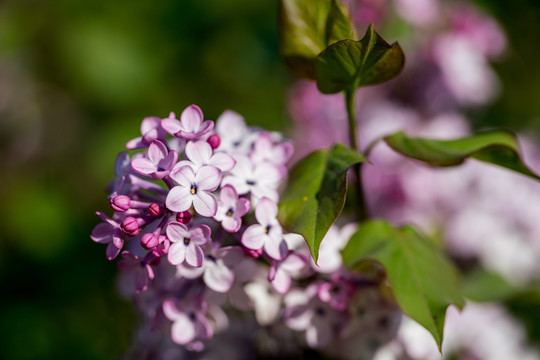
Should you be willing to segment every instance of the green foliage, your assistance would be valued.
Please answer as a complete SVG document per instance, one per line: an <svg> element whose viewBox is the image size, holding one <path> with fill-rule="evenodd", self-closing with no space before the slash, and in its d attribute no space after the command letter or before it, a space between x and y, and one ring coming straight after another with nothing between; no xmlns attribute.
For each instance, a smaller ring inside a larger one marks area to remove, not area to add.
<svg viewBox="0 0 540 360"><path fill-rule="evenodd" d="M312 257L317 261L320 244L326 233L343 209L347 188L347 170L354 165L366 161L363 155L341 144L337 144L331 149L320 150L312 153L299 162L290 172L289 179L285 192L281 198L278 217L282 225L289 231L303 235L310 249Z"/></svg>
<svg viewBox="0 0 540 360"><path fill-rule="evenodd" d="M481 133L471 136L463 138L451 140L437 140L421 138L413 138L409 137L403 132L399 132L384 138L385 142L393 149L404 156L419 160L434 166L450 166L462 164L467 158L472 158L504 167L534 178L540 181L540 177L531 171L523 162L520 157L519 148L515 135L509 132L500 130Z"/></svg>
<svg viewBox="0 0 540 360"><path fill-rule="evenodd" d="M476 302L500 301L508 299L523 290L509 283L499 275L482 268L478 268L466 274L463 280L463 293L465 297Z"/></svg>
<svg viewBox="0 0 540 360"><path fill-rule="evenodd" d="M353 270L365 260L375 260L384 266L393 289L395 297L403 312L423 326L431 333L441 349L446 308L453 303L460 308L464 305L464 300L460 290L460 277L458 271L453 265L435 246L425 239L415 230L409 226L395 228L383 220L373 220L361 224L358 231L352 236L342 253L344 263L349 269Z"/></svg>
<svg viewBox="0 0 540 360"><path fill-rule="evenodd" d="M390 45L375 31L372 25L370 25L361 41L343 40L329 46L317 57L316 72L318 90L325 94L331 94L346 90L353 90L359 87L379 84L390 80L398 75L403 68L405 59L403 51L397 43Z"/></svg>
<svg viewBox="0 0 540 360"><path fill-rule="evenodd" d="M316 74L315 69L316 59L320 52L334 42L354 36L346 9L335 0L281 0L279 14L280 28L280 51L285 63L294 74L314 81Z"/></svg>

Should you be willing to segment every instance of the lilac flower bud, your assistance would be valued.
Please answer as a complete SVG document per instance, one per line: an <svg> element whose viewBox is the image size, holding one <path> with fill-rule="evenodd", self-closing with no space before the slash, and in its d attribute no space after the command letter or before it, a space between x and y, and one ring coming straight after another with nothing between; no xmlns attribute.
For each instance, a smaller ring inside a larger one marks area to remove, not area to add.
<svg viewBox="0 0 540 360"><path fill-rule="evenodd" d="M158 235L157 235L153 233L146 233L141 236L140 242L142 247L148 250L152 249L153 248L159 244L159 240Z"/></svg>
<svg viewBox="0 0 540 360"><path fill-rule="evenodd" d="M130 198L127 196L123 195L119 195L111 198L110 201L111 208L115 211L120 212L124 212L130 209Z"/></svg>
<svg viewBox="0 0 540 360"><path fill-rule="evenodd" d="M162 212L160 206L156 203L151 203L148 207L147 209L149 214L153 216L157 216L161 214Z"/></svg>
<svg viewBox="0 0 540 360"><path fill-rule="evenodd" d="M253 258L257 258L261 256L263 252L263 248L255 250L244 247L243 246L243 250L246 255Z"/></svg>
<svg viewBox="0 0 540 360"><path fill-rule="evenodd" d="M191 221L192 217L191 213L188 211L184 211L177 213L176 218L177 221L183 224L187 224Z"/></svg>
<svg viewBox="0 0 540 360"><path fill-rule="evenodd" d="M159 244L155 247L153 248L152 252L156 257L160 257L168 254L170 246L170 240L164 235L159 235Z"/></svg>
<svg viewBox="0 0 540 360"><path fill-rule="evenodd" d="M124 232L128 235L132 236L136 236L139 233L140 229L138 221L136 218L129 216L131 217L128 217L122 222L121 227Z"/></svg>
<svg viewBox="0 0 540 360"><path fill-rule="evenodd" d="M207 140L207 141L213 149L214 149L218 148L221 142L221 138L216 134L212 134Z"/></svg>

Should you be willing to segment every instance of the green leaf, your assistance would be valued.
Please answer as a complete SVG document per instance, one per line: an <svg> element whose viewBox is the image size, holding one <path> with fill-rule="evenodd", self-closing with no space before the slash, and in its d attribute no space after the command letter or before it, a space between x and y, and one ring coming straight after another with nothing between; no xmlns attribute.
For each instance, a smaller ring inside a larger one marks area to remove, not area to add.
<svg viewBox="0 0 540 360"><path fill-rule="evenodd" d="M363 155L341 144L337 144L331 149L320 150L312 153L299 162L290 172L287 187L280 201L278 218L282 225L289 231L303 235L310 249L313 259L317 261L320 244L329 228L342 211L347 190L347 170L355 164L367 161Z"/></svg>
<svg viewBox="0 0 540 360"><path fill-rule="evenodd" d="M499 275L481 268L479 268L470 272L464 276L463 285L463 290L464 296L476 302L483 302L502 301L506 300L522 291L519 287L509 283Z"/></svg>
<svg viewBox="0 0 540 360"><path fill-rule="evenodd" d="M449 305L454 304L461 308L464 304L464 300L460 290L460 277L458 272L449 260L441 253L439 249L425 239L410 226L395 228L383 220L373 220L361 224L358 231L352 236L342 253L345 265L352 270L366 260L374 260L382 264L386 271L397 301L404 313L426 328L432 334L441 350L444 323L446 310Z"/></svg>
<svg viewBox="0 0 540 360"><path fill-rule="evenodd" d="M337 41L349 38L354 38L354 33L350 23L347 10L335 0L280 0L279 22L280 52L286 65L295 75L315 81L316 56L329 45Z"/></svg>
<svg viewBox="0 0 540 360"><path fill-rule="evenodd" d="M450 166L462 164L467 158L472 158L504 167L534 178L540 181L540 177L534 173L525 165L521 159L518 144L515 135L506 131L490 131L463 138L451 140L437 140L421 138L410 138L404 132L399 132L384 138L385 142L393 149L402 155L425 162L431 165L438 166Z"/></svg>
<svg viewBox="0 0 540 360"><path fill-rule="evenodd" d="M376 33L371 24L361 41L343 40L329 46L317 56L316 71L316 78L319 91L325 94L333 94L347 89L352 91L358 87L380 84L397 76L403 68L405 58L402 50L397 43L390 45Z"/></svg>

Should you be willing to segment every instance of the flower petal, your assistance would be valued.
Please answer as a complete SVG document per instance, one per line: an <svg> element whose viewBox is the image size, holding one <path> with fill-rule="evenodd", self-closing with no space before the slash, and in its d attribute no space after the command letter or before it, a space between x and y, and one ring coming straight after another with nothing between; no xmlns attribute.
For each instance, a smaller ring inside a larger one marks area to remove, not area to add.
<svg viewBox="0 0 540 360"><path fill-rule="evenodd" d="M177 242L183 242L184 239L190 237L190 233L185 225L181 223L177 222L171 222L167 225L166 229L166 233L169 240L176 243Z"/></svg>
<svg viewBox="0 0 540 360"><path fill-rule="evenodd" d="M165 145L160 141L156 140L151 143L148 148L147 155L149 159L152 163L157 165L160 161L166 157L168 153L168 151Z"/></svg>
<svg viewBox="0 0 540 360"><path fill-rule="evenodd" d="M255 210L255 215L257 220L262 226L266 226L274 222L276 218L278 212L278 208L276 203L272 200L268 198L264 197L258 203Z"/></svg>
<svg viewBox="0 0 540 360"><path fill-rule="evenodd" d="M234 273L221 261L219 260L215 263L209 260L207 265L204 265L207 267L203 277L205 284L211 289L217 292L225 293L230 290L233 284L234 280Z"/></svg>
<svg viewBox="0 0 540 360"><path fill-rule="evenodd" d="M281 294L285 294L290 288L292 280L291 279L290 275L285 271L278 267L274 278L271 283L274 288L277 292Z"/></svg>
<svg viewBox="0 0 540 360"><path fill-rule="evenodd" d="M175 304L174 300L170 299L168 299L163 303L162 308L165 315L169 320L174 321L179 318L179 316L183 313L181 312L180 312Z"/></svg>
<svg viewBox="0 0 540 360"><path fill-rule="evenodd" d="M227 185L234 187L238 194L245 194L249 192L250 188L246 182L247 181L243 178L238 176L234 176L228 175L230 176L225 176L221 182L222 186Z"/></svg>
<svg viewBox="0 0 540 360"><path fill-rule="evenodd" d="M267 255L276 260L281 260L287 256L288 250L287 243L282 239L278 241L268 236L264 244L264 250L266 251Z"/></svg>
<svg viewBox="0 0 540 360"><path fill-rule="evenodd" d="M263 247L265 242L268 237L264 230L265 230L263 226L256 224L248 227L245 231L242 237L241 241L243 245L250 249L254 250L258 250Z"/></svg>
<svg viewBox="0 0 540 360"><path fill-rule="evenodd" d="M203 120L203 114L200 108L196 105L189 105L182 113L180 119L182 127L182 130L190 132L194 132L198 130Z"/></svg>
<svg viewBox="0 0 540 360"><path fill-rule="evenodd" d="M183 242L179 242L172 244L169 250L168 257L169 262L173 265L178 265L182 263L183 263L186 258L186 252L187 248L184 244Z"/></svg>
<svg viewBox="0 0 540 360"><path fill-rule="evenodd" d="M211 230L207 225L198 225L193 227L189 230L189 237L192 242L197 245L204 245L210 240Z"/></svg>
<svg viewBox="0 0 540 360"><path fill-rule="evenodd" d="M240 218L234 217L224 216L222 221L221 222L223 229L227 231L228 232L234 233L238 231L240 229L241 225L241 220Z"/></svg>
<svg viewBox="0 0 540 360"><path fill-rule="evenodd" d="M103 244L112 242L112 235L114 228L108 223L100 223L94 227L90 236L93 241Z"/></svg>
<svg viewBox="0 0 540 360"><path fill-rule="evenodd" d="M174 166L169 176L180 185L186 188L190 189L191 185L195 183L195 173L191 166L187 165L182 161Z"/></svg>
<svg viewBox="0 0 540 360"><path fill-rule="evenodd" d="M179 313L172 326L171 331L171 336L173 341L178 344L183 345L187 344L194 340L196 335L196 331L195 324L191 322L188 316L183 313Z"/></svg>
<svg viewBox="0 0 540 360"><path fill-rule="evenodd" d="M175 114L171 112L168 118L165 118L161 120L161 127L166 130L169 134L174 135L179 131L182 129L182 124L175 118Z"/></svg>
<svg viewBox="0 0 540 360"><path fill-rule="evenodd" d="M121 250L122 249L117 248L113 242L110 242L107 247L106 250L106 256L108 260L112 260L117 257Z"/></svg>
<svg viewBox="0 0 540 360"><path fill-rule="evenodd" d="M200 246L197 245L193 243L189 243L191 244L186 247L185 259L188 264L194 267L200 267L203 265L204 261L204 254Z"/></svg>
<svg viewBox="0 0 540 360"><path fill-rule="evenodd" d="M195 175L195 182L199 190L214 191L219 185L221 181L222 177L221 171L217 168L213 166L202 166Z"/></svg>
<svg viewBox="0 0 540 360"><path fill-rule="evenodd" d="M218 152L213 155L209 161L208 164L214 166L218 168L223 172L232 170L235 166L236 162L233 157L227 154L222 152Z"/></svg>
<svg viewBox="0 0 540 360"><path fill-rule="evenodd" d="M168 172L173 168L178 158L178 154L176 151L172 150L167 155L167 156L158 163L158 167L165 169Z"/></svg>
<svg viewBox="0 0 540 360"><path fill-rule="evenodd" d="M212 217L216 214L217 210L217 202L214 196L210 194L205 191L198 191L196 195L193 196L193 205L196 212L202 216L208 217Z"/></svg>
<svg viewBox="0 0 540 360"><path fill-rule="evenodd" d="M209 143L202 140L200 141L189 141L186 146L185 152L190 161L194 163L197 169L198 168L204 165L207 165L212 156L212 149Z"/></svg>
<svg viewBox="0 0 540 360"><path fill-rule="evenodd" d="M235 206L238 199L238 195L235 189L232 185L226 185L221 188L219 195L220 206L222 206L225 208L233 207Z"/></svg>
<svg viewBox="0 0 540 360"><path fill-rule="evenodd" d="M175 212L179 212L188 210L191 206L193 202L193 196L190 192L190 189L182 186L176 186L171 189L168 194L165 201L166 207L170 210Z"/></svg>
<svg viewBox="0 0 540 360"><path fill-rule="evenodd" d="M142 157L138 158L136 158L131 161L131 166L133 170L140 174L149 176L151 174L157 171L157 165L153 163L149 159Z"/></svg>

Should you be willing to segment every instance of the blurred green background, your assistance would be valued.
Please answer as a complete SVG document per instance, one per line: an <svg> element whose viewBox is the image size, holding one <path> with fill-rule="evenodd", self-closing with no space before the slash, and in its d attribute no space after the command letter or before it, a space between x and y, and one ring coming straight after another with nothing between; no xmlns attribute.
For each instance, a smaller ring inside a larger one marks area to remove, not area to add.
<svg viewBox="0 0 540 360"><path fill-rule="evenodd" d="M224 109L233 109L243 114L249 124L284 130L288 128L287 91L294 80L281 64L277 48L277 1L229 0L182 1L102 0L4 0L0 5L0 158L4 167L0 180L0 198L2 206L0 248L0 276L2 287L0 301L0 359L113 359L119 357L128 346L136 320L132 306L115 293L115 264L105 259L105 247L90 241L89 234L98 221L94 211L109 209L104 188L112 177L115 157L128 140L139 135L140 120L149 115L166 117L169 111L179 112L192 103L200 105L207 119L216 119ZM493 106L474 115L477 126L502 126L516 130L528 129L540 134L540 2L533 0L478 1L499 19L509 34L511 50L505 60L495 66L503 82L504 93Z"/></svg>

